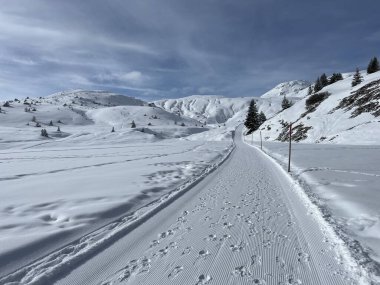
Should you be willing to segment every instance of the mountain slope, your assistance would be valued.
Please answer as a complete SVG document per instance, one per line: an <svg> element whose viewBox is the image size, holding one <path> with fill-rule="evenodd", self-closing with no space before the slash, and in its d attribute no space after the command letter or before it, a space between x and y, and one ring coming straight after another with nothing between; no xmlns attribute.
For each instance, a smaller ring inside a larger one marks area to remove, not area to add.
<svg viewBox="0 0 380 285"><path fill-rule="evenodd" d="M260 97L263 98L267 98L287 96L288 97L297 97L302 98L306 96L307 94L308 88L310 85L310 83L306 81L298 80L293 80L295 81L284 82L279 84L269 91L265 93Z"/></svg>
<svg viewBox="0 0 380 285"><path fill-rule="evenodd" d="M363 78L363 82L357 86L351 88L351 83L353 74L345 74L344 79L328 86L324 88L316 95L308 96L297 102L290 108L280 113L263 124L260 129L265 140L272 141L276 140L285 141L288 137L288 126L293 121L293 140L311 143L314 142L323 142L349 144L380 144L380 113L379 109L380 89L380 72L368 75L362 72ZM254 133L254 139L259 140L260 136L258 131Z"/></svg>

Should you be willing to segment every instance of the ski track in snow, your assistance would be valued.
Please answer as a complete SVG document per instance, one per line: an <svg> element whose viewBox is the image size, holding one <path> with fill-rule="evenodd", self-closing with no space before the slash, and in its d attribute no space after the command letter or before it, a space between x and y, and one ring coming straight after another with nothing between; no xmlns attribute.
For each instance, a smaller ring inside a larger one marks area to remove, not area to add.
<svg viewBox="0 0 380 285"><path fill-rule="evenodd" d="M355 263L326 225L322 225L317 212L307 204L295 185L277 165L258 150L245 145L238 134L236 141L236 149L221 167L170 204L155 211L146 220L143 215L130 216L109 225L104 229L83 237L76 246L64 248L14 273L0 279L0 284L100 284L104 285L127 284L273 284L281 285L298 284L369 284L365 272L356 267ZM88 248L85 254L70 261L70 253L76 255L89 244L94 245L98 242L103 244ZM138 219L142 220L136 226L127 231L124 224Z"/></svg>

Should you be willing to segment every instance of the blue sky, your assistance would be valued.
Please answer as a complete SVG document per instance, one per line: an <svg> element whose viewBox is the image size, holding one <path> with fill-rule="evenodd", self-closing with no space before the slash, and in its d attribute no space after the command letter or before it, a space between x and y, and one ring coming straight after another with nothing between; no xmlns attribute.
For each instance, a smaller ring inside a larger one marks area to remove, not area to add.
<svg viewBox="0 0 380 285"><path fill-rule="evenodd" d="M96 89L109 90L149 100L180 97L196 94L217 94L231 97L258 96L283 81L302 79L312 81L323 72L329 73L353 71L357 66L364 69L371 57L380 55L380 24L376 11L380 10L380 0L320 0L316 1L292 0L114 0L58 0L2 0L0 8L0 99L31 96L45 96L55 92L72 89Z"/></svg>

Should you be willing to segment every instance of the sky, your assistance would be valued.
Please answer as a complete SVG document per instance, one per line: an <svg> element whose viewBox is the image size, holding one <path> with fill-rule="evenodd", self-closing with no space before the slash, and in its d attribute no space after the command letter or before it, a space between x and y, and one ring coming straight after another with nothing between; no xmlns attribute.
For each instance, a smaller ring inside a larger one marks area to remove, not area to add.
<svg viewBox="0 0 380 285"><path fill-rule="evenodd" d="M296 0L83 0L0 0L0 99L46 96L53 93L72 89L106 90L136 97L149 101L167 98L176 98L197 94L222 95L230 97L259 96L279 83L291 80L301 80L314 81L322 72L351 72L357 67L365 69L371 57L380 55L380 23L376 13L380 8L380 0L320 0L316 1Z"/></svg>

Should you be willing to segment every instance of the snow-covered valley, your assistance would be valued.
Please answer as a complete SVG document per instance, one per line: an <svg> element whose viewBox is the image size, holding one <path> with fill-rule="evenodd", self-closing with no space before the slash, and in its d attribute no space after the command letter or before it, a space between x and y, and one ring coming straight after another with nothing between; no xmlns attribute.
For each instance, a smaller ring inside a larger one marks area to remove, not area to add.
<svg viewBox="0 0 380 285"><path fill-rule="evenodd" d="M47 97L19 99L1 103L0 125L0 284L157 284L261 284L325 284L320 280L328 280L330 284L377 284L379 280L379 232L378 191L380 135L379 131L377 83L380 74L364 75L364 81L355 88L351 87L352 74L344 74L345 79L323 88L331 95L310 110L306 107L308 82L300 81L283 82L260 97L232 98L202 95L148 102L103 91L74 91L57 93ZM268 119L260 128L245 140L257 144L261 134L264 139L264 149L282 165L286 160L287 144L271 141L286 140L288 124L293 121L298 140L309 144L295 144L292 178L288 176L269 158L241 142L240 128L236 139L235 129L244 122L251 99ZM349 100L355 94L366 97L372 91L369 101L356 105ZM284 95L295 104L288 109L281 110ZM283 245L289 246L289 251L282 252ZM329 262L327 267L322 266L325 257ZM288 188L293 189L291 194L284 194ZM285 230L280 224L290 224ZM48 136L41 136L43 128Z"/></svg>

